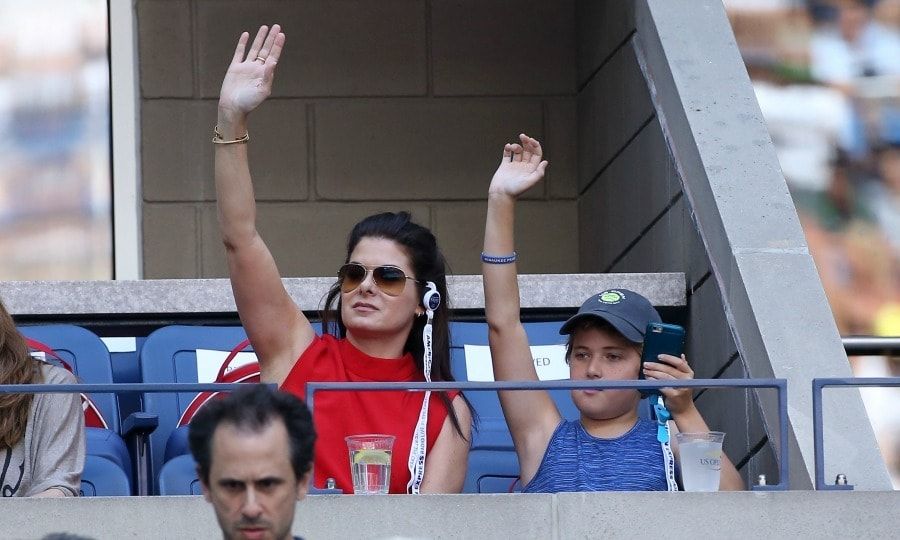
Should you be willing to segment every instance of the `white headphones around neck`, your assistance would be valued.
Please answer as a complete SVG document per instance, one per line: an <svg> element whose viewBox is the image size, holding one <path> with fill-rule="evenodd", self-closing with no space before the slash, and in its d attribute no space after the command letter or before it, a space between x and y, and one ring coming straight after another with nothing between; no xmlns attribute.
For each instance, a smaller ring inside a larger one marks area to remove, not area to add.
<svg viewBox="0 0 900 540"><path fill-rule="evenodd" d="M440 305L441 301L441 297L434 282L428 281L425 283L426 290L422 298L422 304L427 311L435 311Z"/></svg>

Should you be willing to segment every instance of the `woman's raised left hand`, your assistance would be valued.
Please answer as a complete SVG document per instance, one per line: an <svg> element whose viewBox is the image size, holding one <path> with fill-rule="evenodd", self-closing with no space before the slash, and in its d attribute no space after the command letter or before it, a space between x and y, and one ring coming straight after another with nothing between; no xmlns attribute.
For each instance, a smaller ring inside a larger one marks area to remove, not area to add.
<svg viewBox="0 0 900 540"><path fill-rule="evenodd" d="M507 196L514 199L534 185L543 178L548 162L542 159L543 152L540 143L535 139L523 134L518 135L522 144L505 144L501 161L492 179L489 190L489 196Z"/></svg>

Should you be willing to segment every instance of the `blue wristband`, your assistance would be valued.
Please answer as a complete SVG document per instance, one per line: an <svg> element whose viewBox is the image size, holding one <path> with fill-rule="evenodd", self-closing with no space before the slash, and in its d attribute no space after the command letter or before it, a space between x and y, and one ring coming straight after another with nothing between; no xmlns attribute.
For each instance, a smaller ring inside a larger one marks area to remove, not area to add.
<svg viewBox="0 0 900 540"><path fill-rule="evenodd" d="M493 264L509 264L515 262L517 259L517 253L514 251L511 255L499 256L489 255L483 252L481 254L481 259L484 263Z"/></svg>

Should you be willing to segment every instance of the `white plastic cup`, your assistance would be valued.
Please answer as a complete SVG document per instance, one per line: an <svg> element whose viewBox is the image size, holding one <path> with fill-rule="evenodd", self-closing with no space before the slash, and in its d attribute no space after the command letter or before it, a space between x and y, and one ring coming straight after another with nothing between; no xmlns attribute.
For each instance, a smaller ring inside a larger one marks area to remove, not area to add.
<svg viewBox="0 0 900 540"><path fill-rule="evenodd" d="M677 433L676 438L678 445L682 480L684 491L695 492L713 492L719 490L722 458L722 446L725 434L721 432L705 432L703 433Z"/></svg>
<svg viewBox="0 0 900 540"><path fill-rule="evenodd" d="M348 448L354 494L388 494L390 485L391 471L392 447L395 439L393 435L375 434L365 434L345 437Z"/></svg>

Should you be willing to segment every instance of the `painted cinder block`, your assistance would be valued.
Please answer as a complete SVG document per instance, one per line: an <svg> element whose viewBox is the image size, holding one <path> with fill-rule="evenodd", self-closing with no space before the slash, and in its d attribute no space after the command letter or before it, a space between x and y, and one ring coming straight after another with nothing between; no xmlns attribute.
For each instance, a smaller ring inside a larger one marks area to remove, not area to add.
<svg viewBox="0 0 900 540"><path fill-rule="evenodd" d="M352 201L391 200L484 200L491 177L498 164L504 143L513 139L521 132L543 136L541 101L528 99L452 99L442 100L392 99L318 102L315 107L315 129L316 193L319 199Z"/></svg>
<svg viewBox="0 0 900 540"><path fill-rule="evenodd" d="M681 228L683 224L681 213L683 209L683 199L678 199L672 207L665 211L661 218L653 223L651 227L636 238L637 242L630 246L626 246L626 251L617 252L617 260L610 264L607 271L616 272L682 272L685 266L683 247L680 243L680 239L683 235Z"/></svg>
<svg viewBox="0 0 900 540"><path fill-rule="evenodd" d="M579 85L583 85L602 64L635 29L634 14L634 3L629 1L613 0L578 0L576 3L577 39L577 69Z"/></svg>
<svg viewBox="0 0 900 540"><path fill-rule="evenodd" d="M425 3L413 0L331 0L327 2L311 2L202 0L197 2L197 30L200 86L203 97L216 97L241 31L249 31L252 39L260 25L281 24L286 37L285 49L278 66L273 95L277 97L425 95L427 86L426 31Z"/></svg>
<svg viewBox="0 0 900 540"><path fill-rule="evenodd" d="M138 43L140 90L142 98L178 97L182 98L193 96L194 80L194 57L190 45L193 40L189 2L184 0L173 0L164 2L140 0L136 2Z"/></svg>
<svg viewBox="0 0 900 540"><path fill-rule="evenodd" d="M480 0L439 0L431 3L432 58L435 95L547 95L574 94L576 77L574 60L576 47L575 8L573 0L498 0L487 2Z"/></svg>
<svg viewBox="0 0 900 540"><path fill-rule="evenodd" d="M545 100L545 139L542 143L546 158L550 161L545 180L549 190L549 197L553 199L572 199L578 196L577 165L578 161L577 157L578 147L577 139L578 121L577 100L573 97L566 98L549 98Z"/></svg>
<svg viewBox="0 0 900 540"><path fill-rule="evenodd" d="M577 249L577 235L572 233L576 228L575 201L520 201L516 209L516 249L519 255L517 266L519 273L572 273L577 271L578 256ZM483 246L486 202L474 203L443 203L434 205L434 229L454 274L481 274L480 252Z"/></svg>
<svg viewBox="0 0 900 540"><path fill-rule="evenodd" d="M643 129L579 198L579 229L582 242L580 247L582 271L607 272L610 265L627 251L628 247L655 218L660 215L681 190L681 183L667 150L658 122L654 119ZM645 268L637 271L658 271Z"/></svg>
<svg viewBox="0 0 900 540"><path fill-rule="evenodd" d="M688 303L689 309L687 354L691 360L691 364L697 378L711 378L722 369L737 350L732 333L724 312L724 306L715 280L711 277L689 296Z"/></svg>
<svg viewBox="0 0 900 540"><path fill-rule="evenodd" d="M142 118L142 146L141 151L143 200L149 202L174 201L198 201L214 198L212 130L216 119L216 105L212 102L175 100L151 100L143 102Z"/></svg>
<svg viewBox="0 0 900 540"><path fill-rule="evenodd" d="M143 206L142 224L143 228L143 277L147 279L176 278L191 278L198 277L198 266L197 213L195 205L189 203L167 204L145 204Z"/></svg>
<svg viewBox="0 0 900 540"><path fill-rule="evenodd" d="M630 42L619 49L578 94L579 188L582 192L595 177L612 160L655 114L644 78L638 65L633 47Z"/></svg>
<svg viewBox="0 0 900 540"><path fill-rule="evenodd" d="M142 160L143 166L143 195L145 201L215 201L213 128L216 122L216 103L209 101L151 100L144 103ZM256 194L259 200L304 200L308 194L308 155L305 104L297 100L273 100L265 103L249 117L248 130L252 135L247 147Z"/></svg>
<svg viewBox="0 0 900 540"><path fill-rule="evenodd" d="M258 201L295 201L309 199L309 163L310 153L307 126L308 119L306 102L302 100L271 100L266 102L250 116L248 127L252 137L248 149L255 194Z"/></svg>

